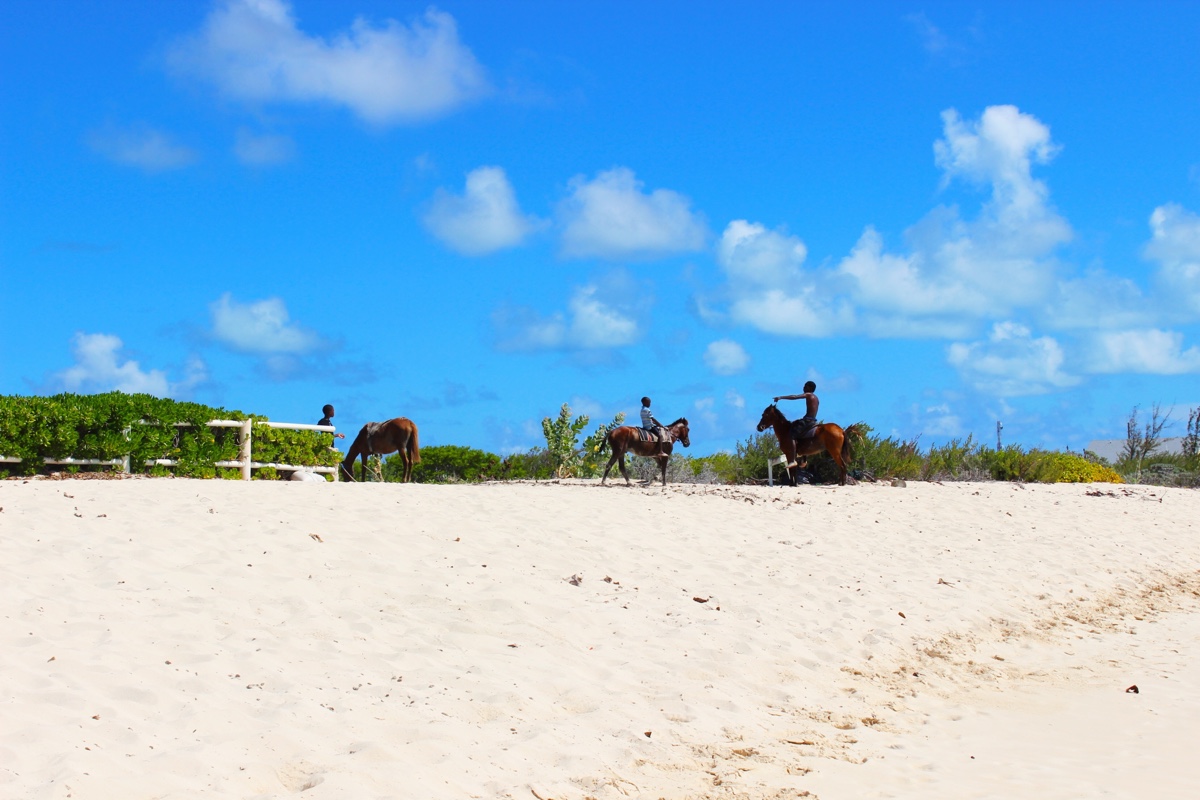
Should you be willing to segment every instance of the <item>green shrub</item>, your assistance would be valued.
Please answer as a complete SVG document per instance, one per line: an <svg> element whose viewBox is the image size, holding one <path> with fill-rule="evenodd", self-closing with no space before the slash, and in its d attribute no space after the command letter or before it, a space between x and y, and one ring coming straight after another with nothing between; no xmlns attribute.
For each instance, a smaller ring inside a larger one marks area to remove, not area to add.
<svg viewBox="0 0 1200 800"><path fill-rule="evenodd" d="M132 470L152 474L172 474L164 467L147 468L146 462L161 459L176 460L175 476L215 477L217 462L237 460L239 453L238 428L210 428L204 423L216 419L244 420L248 416L242 412L137 394L111 392L93 395L62 394L46 397L0 396L0 454L23 458L17 469L27 475L46 469L42 459L80 458L106 460L129 458ZM341 457L320 441L329 436L310 431L275 430L262 425L255 428L253 460L312 466L332 466Z"/></svg>
<svg viewBox="0 0 1200 800"><path fill-rule="evenodd" d="M863 437L854 443L851 465L851 473L873 479L880 480L899 478L907 480L919 478L925 469L925 461L919 450L917 438L903 440L893 437L882 438L871 435L872 428L864 423L858 423L862 425Z"/></svg>
<svg viewBox="0 0 1200 800"><path fill-rule="evenodd" d="M734 474L736 483L751 483L765 481L768 477L768 460L779 456L781 452L777 439L771 431L753 435L744 442L737 442L734 460Z"/></svg>
<svg viewBox="0 0 1200 800"><path fill-rule="evenodd" d="M421 448L421 463L414 466L412 474L413 481L422 483L469 482L481 481L495 478L500 473L501 461L498 455L464 446L444 445ZM403 462L398 454L390 457L384 462L383 472L385 481L400 481L403 476Z"/></svg>
<svg viewBox="0 0 1200 800"><path fill-rule="evenodd" d="M563 478L576 476L581 462L581 455L577 446L578 436L590 419L585 415L581 415L572 420L570 405L564 402L557 418L544 417L542 421L542 427L556 477Z"/></svg>
<svg viewBox="0 0 1200 800"><path fill-rule="evenodd" d="M1094 462L1084 457L1072 453L1054 452L1044 452L1037 476L1037 481L1051 483L1090 483L1094 482L1115 483L1124 483L1123 479L1111 468Z"/></svg>
<svg viewBox="0 0 1200 800"><path fill-rule="evenodd" d="M547 449L535 447L524 453L513 454L503 458L498 479L505 480L547 480L554 477L554 470L553 459Z"/></svg>

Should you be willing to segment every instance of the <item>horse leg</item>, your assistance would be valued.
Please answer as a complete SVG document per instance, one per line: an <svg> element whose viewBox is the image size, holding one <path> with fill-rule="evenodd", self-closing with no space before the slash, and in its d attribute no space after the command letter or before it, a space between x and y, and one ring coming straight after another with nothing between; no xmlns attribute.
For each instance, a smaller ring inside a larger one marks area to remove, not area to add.
<svg viewBox="0 0 1200 800"><path fill-rule="evenodd" d="M826 446L827 451L834 461L839 471L839 486L846 486L847 466L842 456L842 449L843 441L837 441L840 437L830 436L831 440Z"/></svg>
<svg viewBox="0 0 1200 800"><path fill-rule="evenodd" d="M626 481L627 485L632 485L626 469L625 458L625 454L623 451L620 456L619 465L620 471L622 475Z"/></svg>
<svg viewBox="0 0 1200 800"><path fill-rule="evenodd" d="M662 479L662 484L665 488L667 484L667 469L669 458L669 456L661 455L656 458L659 463Z"/></svg>
<svg viewBox="0 0 1200 800"><path fill-rule="evenodd" d="M795 441L789 437L782 445L783 454L787 460L785 467L785 472L788 476L789 484L793 487L798 485L797 479L799 468Z"/></svg>
<svg viewBox="0 0 1200 800"><path fill-rule="evenodd" d="M601 485L604 485L612 467L616 461L617 457L615 450L607 462L602 478Z"/></svg>

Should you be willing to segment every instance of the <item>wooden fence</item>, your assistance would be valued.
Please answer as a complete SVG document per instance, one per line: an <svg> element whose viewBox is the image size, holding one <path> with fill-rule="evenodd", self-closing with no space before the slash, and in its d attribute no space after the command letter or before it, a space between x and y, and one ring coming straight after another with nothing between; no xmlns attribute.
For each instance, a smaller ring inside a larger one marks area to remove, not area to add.
<svg viewBox="0 0 1200 800"><path fill-rule="evenodd" d="M205 424L209 427L239 428L239 455L237 460L214 462L216 467L240 469L243 480L251 480L253 469L268 467L283 471L305 471L321 474L333 474L335 482L339 476L339 467L313 466L304 466L253 461L253 425L259 425L277 429L306 430L334 433L336 427L297 423L247 420L212 420ZM63 459L42 459L46 465L79 465L120 467L124 473L131 473L130 456L111 460L67 458ZM171 459L148 459L145 466L176 466L178 461ZM11 457L0 456L0 463L20 463L23 459ZM175 427L190 427L190 423L175 423Z"/></svg>

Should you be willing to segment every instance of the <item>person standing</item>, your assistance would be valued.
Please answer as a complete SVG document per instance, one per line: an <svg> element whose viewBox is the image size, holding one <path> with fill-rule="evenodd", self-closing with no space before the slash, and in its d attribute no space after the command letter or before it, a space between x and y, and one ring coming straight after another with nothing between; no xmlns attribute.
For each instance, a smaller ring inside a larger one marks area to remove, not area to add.
<svg viewBox="0 0 1200 800"><path fill-rule="evenodd" d="M332 419L335 415L335 407L331 404L325 404L322 410L324 417L315 424L322 426L328 426L332 427L334 424ZM334 439L344 439L346 434L334 432L333 435Z"/></svg>

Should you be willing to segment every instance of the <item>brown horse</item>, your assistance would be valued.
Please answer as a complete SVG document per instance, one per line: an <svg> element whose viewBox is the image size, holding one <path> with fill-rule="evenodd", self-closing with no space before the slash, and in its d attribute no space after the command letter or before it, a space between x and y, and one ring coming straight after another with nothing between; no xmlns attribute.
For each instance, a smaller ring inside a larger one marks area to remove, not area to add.
<svg viewBox="0 0 1200 800"><path fill-rule="evenodd" d="M680 418L666 427L668 434L668 441L661 443L654 439L641 440L639 432L644 429L632 426L620 426L610 431L601 446L601 453L605 446L610 446L613 452L606 466L601 484L604 484L614 463L619 464L620 471L628 485L631 481L626 471L625 456L627 452L655 459L659 465L662 476L662 484L666 485L667 466L674 442L679 441L686 447L690 446L688 422L685 418Z"/></svg>
<svg viewBox="0 0 1200 800"><path fill-rule="evenodd" d="M408 418L400 417L381 422L369 422L362 428L350 447L345 458L341 463L341 474L346 479L354 482L353 467L356 458L361 457L364 481L366 479L368 457L372 455L382 455L398 452L404 464L403 481L408 482L411 478L413 465L420 462L417 426Z"/></svg>
<svg viewBox="0 0 1200 800"><path fill-rule="evenodd" d="M846 485L847 464L852 457L851 439L861 434L860 424L855 424L844 430L835 423L818 424L809 435L797 441L794 436L792 424L775 405L771 404L763 412L756 429L760 432L772 427L787 461L787 475L792 486L796 485L797 458L825 451L832 457L839 470L839 485Z"/></svg>

